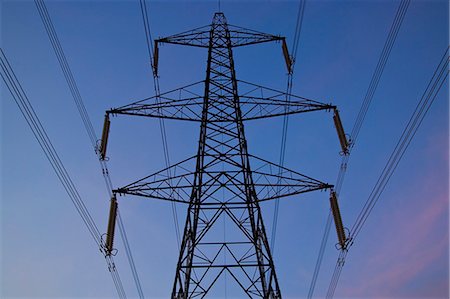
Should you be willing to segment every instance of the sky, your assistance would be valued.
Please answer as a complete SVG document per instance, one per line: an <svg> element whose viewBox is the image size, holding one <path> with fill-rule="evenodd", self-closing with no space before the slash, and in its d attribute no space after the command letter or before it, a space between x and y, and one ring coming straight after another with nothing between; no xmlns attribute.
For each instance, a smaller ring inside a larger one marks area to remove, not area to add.
<svg viewBox="0 0 450 299"><path fill-rule="evenodd" d="M335 294L336 298L449 298L449 88L447 80L397 169L350 251ZM117 296L103 257L91 238L5 86L1 84L1 272L0 289L2 298L112 298ZM385 70L351 156L345 181L339 198L344 226L352 227L448 44L448 1L411 1L411 2ZM96 132L100 136L105 110L154 95L139 1L115 1L47 1L47 6ZM293 94L338 105L345 130L351 131L397 9L399 1L307 1L294 73ZM84 201L101 231L106 233L109 199L98 163L33 1L1 0L1 46ZM329 209L328 192L318 192L281 199L274 258L281 291L284 298L306 298L308 291ZM166 298L170 296L178 253L170 203L149 199L128 196L119 198L119 206L146 298ZM108 152L111 177L116 188L163 168L164 159L158 120L121 116L112 119ZM339 146L330 111L291 116L289 120L285 166L328 183L335 183L340 163ZM291 49L298 7L297 1L221 1L221 8L230 24L284 36ZM152 37L162 37L209 24L218 8L217 1L147 1ZM287 76L280 44L274 43L239 48L234 51L237 78L282 90L286 88ZM160 48L160 88L165 91L204 79L207 51L166 44ZM245 127L250 153L277 163L280 149L282 118L246 122ZM166 121L171 162L177 162L196 153L199 125ZM314 297L325 297L338 254L335 231L332 227ZM137 296L121 240L117 239L116 264L129 298ZM266 203L262 206L268 237L272 233L273 203ZM180 226L184 223L186 207L178 204L177 209Z"/></svg>

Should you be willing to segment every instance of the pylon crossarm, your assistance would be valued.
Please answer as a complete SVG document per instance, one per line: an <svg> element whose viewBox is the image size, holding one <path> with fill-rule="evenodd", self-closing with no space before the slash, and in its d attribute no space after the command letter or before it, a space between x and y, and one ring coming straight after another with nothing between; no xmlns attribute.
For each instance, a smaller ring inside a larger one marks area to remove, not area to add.
<svg viewBox="0 0 450 299"><path fill-rule="evenodd" d="M313 191L330 189L334 186L278 165L257 157L249 155L250 162L254 168L252 172L254 186L258 202L266 201ZM132 195L182 203L190 203L191 193L194 183L195 172L188 170L190 165L194 162L195 157L192 157L171 166L113 191L120 195ZM208 199L208 202L201 202L202 205L219 207L225 204L238 206L245 203L244 189L246 184L239 178L242 172L238 170L229 170L227 171L210 171L205 174L202 190L202 197ZM230 198L225 202L220 199L219 191L224 189L234 196Z"/></svg>
<svg viewBox="0 0 450 299"><path fill-rule="evenodd" d="M231 25L227 25L230 33L231 46L236 47L249 45L268 42L276 41L280 41L286 38L278 36L257 31L237 26Z"/></svg>
<svg viewBox="0 0 450 299"><path fill-rule="evenodd" d="M294 195L320 190L324 190L333 188L333 185L328 184L295 171L291 170L268 161L249 154L250 161L253 168L252 175L258 202L261 202Z"/></svg>
<svg viewBox="0 0 450 299"><path fill-rule="evenodd" d="M108 114L117 115L125 115L144 116L158 118L176 119L187 120L200 121L201 117L201 111L204 97L201 95L204 87L204 80L203 80L185 86L168 91L156 96L150 97L116 108L111 109L107 111Z"/></svg>
<svg viewBox="0 0 450 299"><path fill-rule="evenodd" d="M160 44L165 43L207 48L209 48L210 34L213 25L208 25L177 34L155 40L155 44ZM237 26L227 25L230 33L231 46L236 47L262 43L276 41L281 41L285 39L284 37L273 35ZM226 47L226 45L222 45L222 47Z"/></svg>
<svg viewBox="0 0 450 299"><path fill-rule="evenodd" d="M196 156L193 156L179 162L143 178L133 182L123 187L113 190L114 193L121 195L132 195L181 203L189 203L190 194L192 187L194 172L190 170L195 163Z"/></svg>
<svg viewBox="0 0 450 299"><path fill-rule="evenodd" d="M140 185L136 185L115 189L114 192L120 195L125 195L125 194L182 203L190 203L189 198L190 196L188 192L192 189L192 181L195 173L187 173L187 174ZM334 186L324 183L317 183L301 179L279 176L273 174L260 172L254 172L254 177L259 181L254 184L258 197L257 201L260 202L319 190L330 189ZM211 199L215 199L215 202L206 202L201 204L204 206L219 206L223 204L216 196L216 193L224 188L235 195L231 200L242 199L238 192L229 187L244 189L245 183L231 181L225 184L221 183L214 179L204 184L205 189L203 193ZM229 200L225 204L240 206L243 202L233 201ZM276 181L282 181L277 184Z"/></svg>
<svg viewBox="0 0 450 299"><path fill-rule="evenodd" d="M162 38L156 39L155 42L157 44L162 43L166 43L184 45L208 48L210 29L211 31L211 25L204 26L193 29L176 34Z"/></svg>
<svg viewBox="0 0 450 299"><path fill-rule="evenodd" d="M335 110L336 106L310 99L271 88L266 87L241 80L237 80L240 92L239 93L239 102L242 113L242 121L251 120L294 114L324 110L328 111Z"/></svg>
<svg viewBox="0 0 450 299"><path fill-rule="evenodd" d="M279 116L325 110L335 110L336 106L324 103L265 87L253 84L243 81L238 81L241 92L239 96L239 100L243 121L274 117ZM205 82L201 81L196 83L164 93L157 97L148 98L117 108L112 109L106 112L113 115L128 115L201 122L202 118L202 110L204 102L204 96L199 95L198 87ZM220 113L210 118L208 122L231 122L235 121L235 115L224 113ZM216 107L227 104L225 97L221 102L217 100L214 104Z"/></svg>
<svg viewBox="0 0 450 299"><path fill-rule="evenodd" d="M268 98L252 96L240 96L240 103L242 111L242 120L244 121L260 119L295 114L324 110L330 110L336 107L328 104L319 104L306 100L301 99L296 96L290 95L291 101L277 99L272 97Z"/></svg>

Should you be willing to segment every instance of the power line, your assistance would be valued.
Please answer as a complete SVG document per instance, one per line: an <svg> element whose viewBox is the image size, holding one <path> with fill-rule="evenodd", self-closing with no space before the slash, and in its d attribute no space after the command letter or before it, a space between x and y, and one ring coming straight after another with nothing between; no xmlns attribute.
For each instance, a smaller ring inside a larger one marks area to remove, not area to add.
<svg viewBox="0 0 450 299"><path fill-rule="evenodd" d="M0 54L1 75L7 87L39 144L61 183L87 228L94 241L102 252L101 235L94 221L86 207L77 189L69 175L53 145L26 94L16 76L7 58L2 49L0 49L1 55ZM115 287L120 298L126 298L120 278L115 266L114 260L110 257L106 259Z"/></svg>
<svg viewBox="0 0 450 299"><path fill-rule="evenodd" d="M79 91L70 68L58 37L55 30L51 19L46 7L45 3L41 0L35 0L35 5L36 5L42 21L55 52L68 85L71 93L75 101L78 110L82 119L84 125L90 129L87 132L91 143L95 145L97 139L96 139L93 127L91 123L86 109L84 105Z"/></svg>
<svg viewBox="0 0 450 299"><path fill-rule="evenodd" d="M351 133L353 147L357 138L370 105L380 80L394 44L405 15L409 6L410 0L402 0L397 11L394 21L391 26L391 28L386 42L383 48L381 56L377 64L375 71L373 75L368 89L366 94L361 108L358 114L357 119Z"/></svg>
<svg viewBox="0 0 450 299"><path fill-rule="evenodd" d="M306 6L306 0L301 0L299 3L299 7L297 15L296 25L296 29L294 35L293 45L292 47L293 63L295 63L296 58L298 49L301 32L303 22L305 6Z"/></svg>
<svg viewBox="0 0 450 299"><path fill-rule="evenodd" d="M118 209L117 214L117 218L119 230L121 237L124 243L125 249L125 251L127 255L127 259L129 260L130 264L135 265L133 257L131 253L131 249L129 246L128 238L127 237L126 232L124 229L123 221L120 213ZM144 298L144 295L141 286L139 277L137 272L136 267L131 267L133 278L135 282L136 286L138 286L137 291L138 289L139 298Z"/></svg>
<svg viewBox="0 0 450 299"><path fill-rule="evenodd" d="M415 135L422 122L447 78L449 73L449 48L448 45L421 98L400 137L384 168L370 194L364 206L350 232L349 237L351 241L350 246L352 245L380 197ZM340 253L327 294L327 298L332 298L336 289L348 251L343 249Z"/></svg>
<svg viewBox="0 0 450 299"><path fill-rule="evenodd" d="M437 95L444 82L448 75L449 54L448 56L449 47L448 46L431 79L406 127L403 131L401 136L383 171L370 195L350 232L353 239L358 235L385 187L392 175L414 136Z"/></svg>
<svg viewBox="0 0 450 299"><path fill-rule="evenodd" d="M35 3L43 24L61 68L83 123L91 143L98 157L109 195L111 197L113 188L106 161L100 159L100 154L97 147L97 141L98 139L87 111L69 65L65 54L60 42L47 8L43 0L35 0ZM125 249L133 276L140 298L144 297L132 255L123 223L119 217L120 221L118 223Z"/></svg>
<svg viewBox="0 0 450 299"><path fill-rule="evenodd" d="M293 73L300 37L303 20L305 6L306 4L306 0L300 0L299 5L297 16L296 25L293 42L291 53L292 53L292 64L290 72L288 74L287 86L286 91L286 99L289 104L291 99L293 80ZM289 115L290 114L286 113L283 118L282 136L281 143L279 161L279 165L281 166L278 171L278 175L281 176L282 168L284 164L286 148L287 133L288 127ZM279 210L279 199L275 200L274 214L270 247L273 255L275 244ZM277 186L277 192L280 192L280 188ZM289 108L286 105L285 112Z"/></svg>
<svg viewBox="0 0 450 299"><path fill-rule="evenodd" d="M343 184L350 156L357 139L363 123L384 70L386 64L388 60L396 39L411 0L402 0L398 8L394 19L391 25L389 33L376 67L371 79L369 86L360 109L356 120L351 132L351 144L349 148L349 155L343 155L337 179L335 186L335 190L336 194L339 194ZM329 212L323 236L321 242L320 248L308 294L308 299L312 298L320 270L332 222L332 217L331 212Z"/></svg>
<svg viewBox="0 0 450 299"><path fill-rule="evenodd" d="M142 16L146 39L147 49L153 74L153 79L155 95L156 103L160 103L161 99L160 98L161 93L160 91L159 78L157 74L156 69L153 58L153 48L152 39L149 20L148 16L148 12L145 0L140 0L140 5ZM170 164L170 158L168 148L167 134L166 132L164 119L159 118L160 132L162 140L165 164L167 169L167 175L170 179L171 173L169 168ZM178 247L180 247L180 231L178 219L178 215L176 205L174 202L171 202L172 214L175 230Z"/></svg>
<svg viewBox="0 0 450 299"><path fill-rule="evenodd" d="M1 49L1 55L2 77L9 90L20 110L24 116L33 133L43 150L46 156L76 208L86 225L95 242L99 245L100 234L98 229L88 211L85 205L68 174L47 134L21 86L4 53Z"/></svg>

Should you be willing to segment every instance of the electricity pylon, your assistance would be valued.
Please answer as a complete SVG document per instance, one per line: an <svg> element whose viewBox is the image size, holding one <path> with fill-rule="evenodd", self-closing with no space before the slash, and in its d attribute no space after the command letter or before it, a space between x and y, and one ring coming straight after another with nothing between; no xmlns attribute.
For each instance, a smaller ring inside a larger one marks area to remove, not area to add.
<svg viewBox="0 0 450 299"><path fill-rule="evenodd" d="M154 74L158 73L158 44L165 43L207 48L208 56L205 80L134 103L107 111L101 148L102 156L106 154L107 132L109 128L109 115L120 114L200 122L200 133L197 154L158 172L115 190L115 194L127 194L188 204L186 219L172 292L172 299L202 297L212 293L219 280L228 277L228 284L234 284L237 290L251 298L282 298L260 208L260 202L316 190L329 189L333 186L249 154L244 129L243 121L321 110L332 110L337 113L336 107L242 81L236 79L232 49L248 45L275 41L282 42L288 73L292 65L285 42L285 38L229 25L223 13L216 13L210 25L156 40L154 51ZM226 237L221 233L223 220L227 222ZM112 239L107 242L107 249L112 250ZM112 205L115 209L116 201L115 196ZM342 144L345 153L347 144ZM203 96L199 89L203 87Z"/></svg>

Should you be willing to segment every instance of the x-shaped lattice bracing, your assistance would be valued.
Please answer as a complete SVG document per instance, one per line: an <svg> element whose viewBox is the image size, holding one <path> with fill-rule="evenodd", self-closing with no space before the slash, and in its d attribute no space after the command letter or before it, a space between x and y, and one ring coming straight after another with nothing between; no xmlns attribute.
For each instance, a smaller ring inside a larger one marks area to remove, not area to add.
<svg viewBox="0 0 450 299"><path fill-rule="evenodd" d="M194 178L195 172L191 170L195 162L195 156L194 156L125 186L114 191L119 194L127 194L184 203L190 203L191 192L194 185ZM329 189L333 186L320 181L257 157L249 155L254 183L258 201L265 201L318 190ZM245 202L243 195L244 183L240 178L241 172L237 170L206 171L204 181L202 187L203 196L216 201L212 202L207 202L206 205L235 204ZM222 200L215 193L224 188L234 195ZM223 157L222 160L230 161L229 157ZM216 160L217 164L221 160Z"/></svg>
<svg viewBox="0 0 450 299"><path fill-rule="evenodd" d="M319 102L273 89L261 86L244 81L237 80L240 93L239 96L239 102L243 121L258 119L323 110L335 110L336 106ZM148 98L117 108L109 110L108 113L151 117L201 122L204 97L199 89L204 86L204 80L196 83L164 93L157 97ZM229 98L218 94L213 103L216 107L222 106L226 107L232 104ZM208 119L209 122L230 122L235 121L235 118L225 113L212 118ZM222 90L224 86L216 86L216 90ZM214 90L210 92L213 94Z"/></svg>

